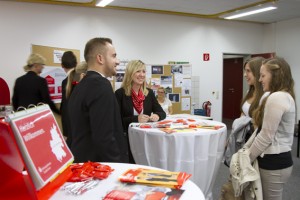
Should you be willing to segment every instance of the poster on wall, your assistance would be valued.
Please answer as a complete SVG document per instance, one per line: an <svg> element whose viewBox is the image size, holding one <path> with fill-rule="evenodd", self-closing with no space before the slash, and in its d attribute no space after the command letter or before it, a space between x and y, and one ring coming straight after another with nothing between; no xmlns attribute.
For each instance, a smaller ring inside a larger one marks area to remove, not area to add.
<svg viewBox="0 0 300 200"><path fill-rule="evenodd" d="M191 79L183 79L183 82L181 88L182 91L181 92L182 96L191 96Z"/></svg>
<svg viewBox="0 0 300 200"><path fill-rule="evenodd" d="M180 94L178 94L170 93L169 95L168 93L168 98L169 98L171 102L176 102L174 103L179 102L180 102Z"/></svg>
<svg viewBox="0 0 300 200"><path fill-rule="evenodd" d="M49 93L51 98L54 103L59 103L61 102L62 94L62 88L61 84L62 82L66 77L67 76L65 72L62 67L49 66L45 66L41 74L39 75L44 78L45 78L48 84Z"/></svg>
<svg viewBox="0 0 300 200"><path fill-rule="evenodd" d="M164 74L164 70L162 65L156 66L158 65L152 65L152 74Z"/></svg>
<svg viewBox="0 0 300 200"><path fill-rule="evenodd" d="M166 94L172 93L173 92L173 88L168 86L164 88L166 89L165 90Z"/></svg>
<svg viewBox="0 0 300 200"><path fill-rule="evenodd" d="M181 101L181 107L182 111L186 111L190 110L191 106L190 108L190 98L182 98Z"/></svg>
<svg viewBox="0 0 300 200"><path fill-rule="evenodd" d="M116 82L123 82L124 77L125 73L117 73L115 77L116 77Z"/></svg>
<svg viewBox="0 0 300 200"><path fill-rule="evenodd" d="M178 73L182 74L183 73L183 69L182 65L172 65L171 68L171 73L173 74Z"/></svg>
<svg viewBox="0 0 300 200"><path fill-rule="evenodd" d="M117 72L116 76L115 77L115 90L119 89L121 87L124 77L125 73L124 72L120 73Z"/></svg>
<svg viewBox="0 0 300 200"><path fill-rule="evenodd" d="M189 64L185 65L182 65L182 73L185 79L186 78L191 78L191 76L192 72L191 74L192 70L191 65L187 65Z"/></svg>
<svg viewBox="0 0 300 200"><path fill-rule="evenodd" d="M61 59L63 54L65 51L59 50L53 50L53 63L61 64L59 63L61 63Z"/></svg>
<svg viewBox="0 0 300 200"><path fill-rule="evenodd" d="M126 67L128 63L128 61L120 61L120 63L121 64L117 65L116 69L117 73L125 73Z"/></svg>
<svg viewBox="0 0 300 200"><path fill-rule="evenodd" d="M115 77L114 78L115 82L114 80L114 90L116 90L120 88L122 84L125 74L126 69L128 62L128 60L121 60L119 65L117 65L116 69L117 73ZM114 79L109 80L112 82L113 80Z"/></svg>
<svg viewBox="0 0 300 200"><path fill-rule="evenodd" d="M151 89L156 90L160 87L161 83L161 79L159 78L151 78Z"/></svg>
<svg viewBox="0 0 300 200"><path fill-rule="evenodd" d="M161 76L161 86L165 88L168 87L172 88L173 79L172 76Z"/></svg>
<svg viewBox="0 0 300 200"><path fill-rule="evenodd" d="M175 87L182 87L183 83L183 75L180 73L175 73L174 76L175 83Z"/></svg>
<svg viewBox="0 0 300 200"><path fill-rule="evenodd" d="M152 66L150 65L146 65L146 79L147 85L150 85L151 81L152 73Z"/></svg>

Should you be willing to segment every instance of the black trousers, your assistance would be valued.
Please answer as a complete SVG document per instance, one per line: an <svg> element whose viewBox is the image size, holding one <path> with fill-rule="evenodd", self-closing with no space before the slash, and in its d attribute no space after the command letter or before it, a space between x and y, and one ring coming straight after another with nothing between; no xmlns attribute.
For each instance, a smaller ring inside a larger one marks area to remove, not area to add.
<svg viewBox="0 0 300 200"><path fill-rule="evenodd" d="M136 163L134 159L131 151L130 144L129 140L128 133L124 133L127 143L128 149L129 163L133 164L137 164Z"/></svg>

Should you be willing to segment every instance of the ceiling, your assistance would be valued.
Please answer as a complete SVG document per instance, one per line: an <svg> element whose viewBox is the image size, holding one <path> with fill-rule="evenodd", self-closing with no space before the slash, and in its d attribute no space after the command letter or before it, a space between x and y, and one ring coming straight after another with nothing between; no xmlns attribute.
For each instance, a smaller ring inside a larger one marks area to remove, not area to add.
<svg viewBox="0 0 300 200"><path fill-rule="evenodd" d="M265 6L268 4L275 4L278 9L254 15L241 18L234 21L243 21L261 23L272 23L300 17L300 0L266 0L262 1L254 0L115 0L104 9L113 9L128 10L146 12L188 16L203 18L218 19L222 19L222 16L234 12L238 12L243 9L249 9L260 6ZM22 0L24 2L44 3L70 5L95 7L96 0Z"/></svg>

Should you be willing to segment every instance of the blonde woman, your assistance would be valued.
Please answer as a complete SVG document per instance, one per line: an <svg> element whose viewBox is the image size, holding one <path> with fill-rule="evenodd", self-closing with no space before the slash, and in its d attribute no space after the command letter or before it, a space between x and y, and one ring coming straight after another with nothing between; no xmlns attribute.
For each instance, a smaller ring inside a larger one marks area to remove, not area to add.
<svg viewBox="0 0 300 200"><path fill-rule="evenodd" d="M39 54L33 53L28 57L27 64L23 67L26 74L16 79L14 88L13 93L12 101L14 109L17 110L19 106L27 108L30 104L36 105L39 103L43 103L48 104L53 112L60 114L60 111L56 107L54 103L50 97L48 86L46 79L39 77L42 71L46 62L45 58Z"/></svg>
<svg viewBox="0 0 300 200"><path fill-rule="evenodd" d="M70 72L68 76L68 81L66 87L66 98L69 98L74 87L75 86L76 86L85 75L87 71L87 65L86 61L83 61L80 63L71 71Z"/></svg>
<svg viewBox="0 0 300 200"><path fill-rule="evenodd" d="M172 106L172 102L167 98L166 97L166 93L164 87L159 87L157 90L157 98L158 102L161 106L167 115L171 115L173 112Z"/></svg>
<svg viewBox="0 0 300 200"><path fill-rule="evenodd" d="M133 60L129 62L125 71L125 75L120 89L116 90L115 94L119 105L122 119L123 127L124 132L127 133L129 124L133 122L145 123L150 121L154 122L165 119L166 115L162 108L158 102L152 90L146 87L146 66L142 61L138 60ZM134 162L130 149L129 150L129 158L131 163L135 163Z"/></svg>

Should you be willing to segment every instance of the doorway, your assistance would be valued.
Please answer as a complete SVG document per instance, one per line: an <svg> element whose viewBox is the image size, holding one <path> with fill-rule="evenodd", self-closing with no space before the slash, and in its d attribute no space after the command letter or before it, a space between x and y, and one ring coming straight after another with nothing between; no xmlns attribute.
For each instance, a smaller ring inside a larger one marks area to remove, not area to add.
<svg viewBox="0 0 300 200"><path fill-rule="evenodd" d="M228 120L230 121L235 119L239 117L241 113L240 108L240 103L242 99L243 95L243 69L244 57L242 56L235 56L231 55L234 57L224 57L223 60L223 102L222 109L223 113L222 117L224 120Z"/></svg>

